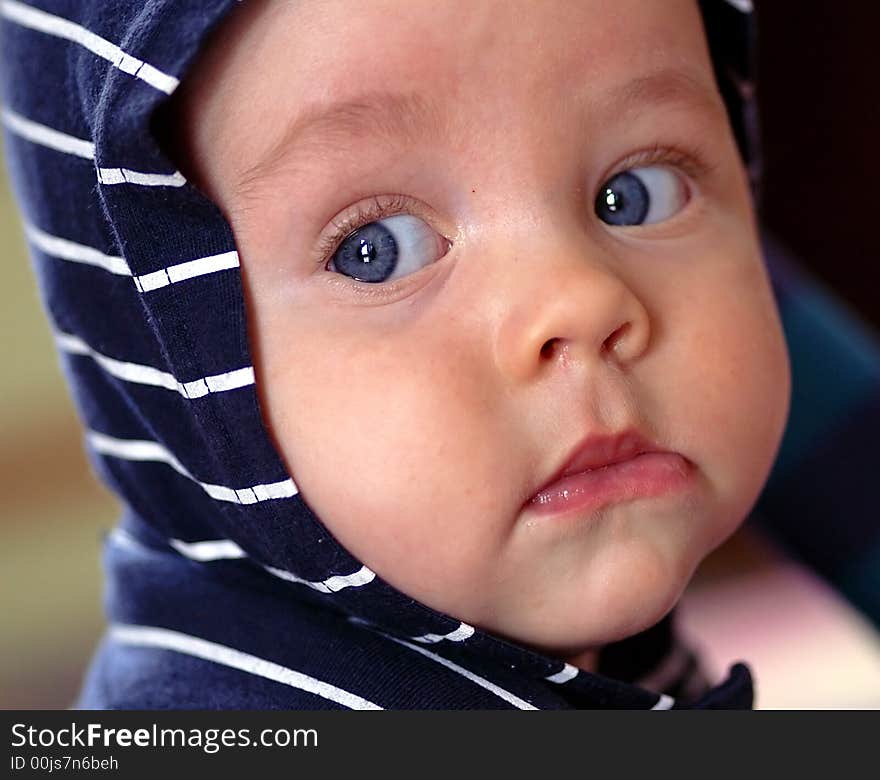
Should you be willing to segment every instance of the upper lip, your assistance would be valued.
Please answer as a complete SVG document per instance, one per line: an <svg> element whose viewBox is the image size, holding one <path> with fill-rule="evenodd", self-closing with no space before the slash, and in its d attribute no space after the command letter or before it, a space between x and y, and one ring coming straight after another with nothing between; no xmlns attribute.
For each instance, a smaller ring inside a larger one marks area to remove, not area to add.
<svg viewBox="0 0 880 780"><path fill-rule="evenodd" d="M533 497L564 477L625 461L647 452L660 452L665 451L632 428L613 434L591 434L579 442L564 461L544 484L533 493Z"/></svg>

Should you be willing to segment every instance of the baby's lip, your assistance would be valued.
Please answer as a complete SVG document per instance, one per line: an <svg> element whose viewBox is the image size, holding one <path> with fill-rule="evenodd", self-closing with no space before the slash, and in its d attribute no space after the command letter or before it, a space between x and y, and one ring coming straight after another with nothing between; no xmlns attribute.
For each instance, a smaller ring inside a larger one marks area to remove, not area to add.
<svg viewBox="0 0 880 780"><path fill-rule="evenodd" d="M570 475L592 470L631 459L643 453L668 451L644 436L633 426L614 433L600 433L592 432L579 442L575 446L548 479L535 489L526 502L527 505L535 496L544 491L556 482Z"/></svg>

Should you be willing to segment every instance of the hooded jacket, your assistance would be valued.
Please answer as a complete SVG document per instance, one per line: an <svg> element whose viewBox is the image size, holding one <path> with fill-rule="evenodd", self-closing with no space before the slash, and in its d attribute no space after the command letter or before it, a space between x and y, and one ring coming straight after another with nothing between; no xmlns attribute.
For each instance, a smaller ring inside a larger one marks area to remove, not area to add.
<svg viewBox="0 0 880 780"><path fill-rule="evenodd" d="M95 471L124 503L118 526L104 539L105 604L108 626L75 706L83 708L314 709L406 709L749 708L754 698L748 667L738 663L714 686L702 679L693 655L676 640L672 614L643 633L603 648L597 673L586 672L439 613L390 586L343 548L301 498L262 422L255 388L235 239L218 206L185 180L162 153L149 127L152 114L177 86L205 39L236 1L0 0L3 118L9 167L43 301L83 425L88 455ZM708 0L703 6L718 77L744 157L753 162L747 83L748 3Z"/></svg>

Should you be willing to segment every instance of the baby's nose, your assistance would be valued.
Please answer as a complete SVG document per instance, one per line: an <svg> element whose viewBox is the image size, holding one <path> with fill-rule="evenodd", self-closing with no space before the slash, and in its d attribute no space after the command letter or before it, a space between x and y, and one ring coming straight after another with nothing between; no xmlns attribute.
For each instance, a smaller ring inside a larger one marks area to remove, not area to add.
<svg viewBox="0 0 880 780"><path fill-rule="evenodd" d="M547 245L527 262L523 260L515 264L515 271L505 274L504 288L508 304L498 326L495 343L495 356L498 367L512 378L527 379L546 370L550 364L580 362L584 371L593 372L599 364L612 363L621 368L635 361L646 350L650 337L649 315L642 301L625 279L615 258L582 235Z"/></svg>

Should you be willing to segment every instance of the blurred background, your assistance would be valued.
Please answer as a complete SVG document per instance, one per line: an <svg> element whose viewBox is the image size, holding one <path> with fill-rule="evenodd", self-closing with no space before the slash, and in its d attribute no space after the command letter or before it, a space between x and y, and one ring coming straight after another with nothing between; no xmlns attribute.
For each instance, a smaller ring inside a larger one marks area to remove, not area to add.
<svg viewBox="0 0 880 780"><path fill-rule="evenodd" d="M0 611L3 627L0 636L0 708L55 708L68 706L77 687L85 664L103 624L100 605L99 534L114 523L118 507L108 491L99 485L86 461L81 427L66 389L48 325L39 300L18 217L4 170L0 175L0 249L5 279L0 292L2 371L0 375L0 591ZM37 476L52 473L51 483Z"/></svg>
<svg viewBox="0 0 880 780"><path fill-rule="evenodd" d="M86 460L79 422L65 387L4 169L0 173L0 253L5 273L0 295L2 362L0 377L0 593L0 709L68 708L103 627L101 608L100 536L114 524L119 509L113 497L97 482ZM792 251L798 262L834 293L847 316L877 333L880 329L880 298L874 265L880 260L880 237L875 210L880 208L880 158L875 149L880 132L880 102L868 73L879 10L867 4L834 4L801 0L794 15L790 3L758 2L760 93L765 158L762 206L765 227ZM745 659L755 672L758 708L880 708L880 632L866 612L790 550L749 524L706 561L683 599L679 617L682 630L702 649L710 672L720 677L732 661ZM36 474L53 474L50 484Z"/></svg>

